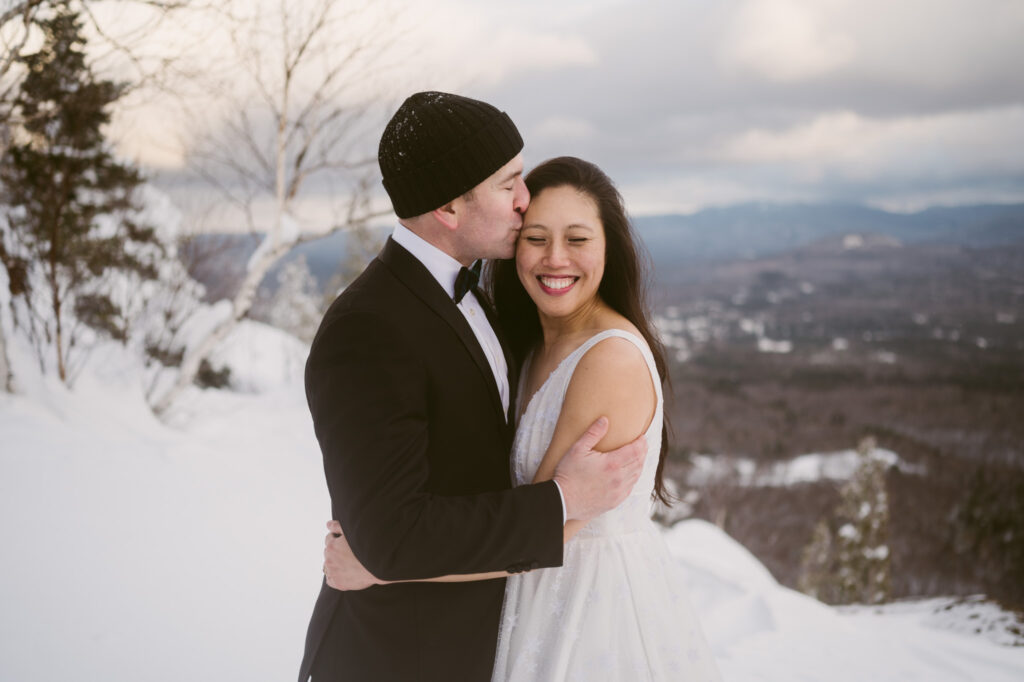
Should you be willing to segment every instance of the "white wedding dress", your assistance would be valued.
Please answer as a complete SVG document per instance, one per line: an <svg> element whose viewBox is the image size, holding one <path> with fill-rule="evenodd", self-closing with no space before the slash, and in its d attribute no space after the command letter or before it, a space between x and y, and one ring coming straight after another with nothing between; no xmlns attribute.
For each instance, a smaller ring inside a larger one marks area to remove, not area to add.
<svg viewBox="0 0 1024 682"><path fill-rule="evenodd" d="M663 403L660 382L651 353L642 338L620 330L606 330L592 337L563 360L529 402L518 426L512 456L514 485L530 484L553 435L568 385L580 358L594 345L612 336L630 340L643 352L657 390L657 409L646 436L649 447L643 472L630 497L617 508L592 520L564 548L563 567L536 570L508 577L492 680L501 682L596 681L719 681L717 668L687 596L679 565L674 562L655 523L650 518L652 493L661 442Z"/></svg>

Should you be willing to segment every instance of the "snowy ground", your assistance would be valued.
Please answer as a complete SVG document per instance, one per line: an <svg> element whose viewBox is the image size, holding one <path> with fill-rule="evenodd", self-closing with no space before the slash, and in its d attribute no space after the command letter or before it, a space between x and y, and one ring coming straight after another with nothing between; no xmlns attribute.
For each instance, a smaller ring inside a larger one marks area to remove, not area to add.
<svg viewBox="0 0 1024 682"><path fill-rule="evenodd" d="M100 357L72 392L35 376L19 361L22 396L0 395L0 605L0 681L124 681L289 680L297 672L307 620L319 586L323 527L329 509L319 458L300 384L303 347L286 337L250 323L223 353L240 379L256 393L193 392L166 426L148 414L126 368ZM933 681L972 680L994 682L1024 679L1024 648L1000 645L999 628L989 633L976 625L1010 617L984 604L934 600L872 608L833 609L778 585L755 558L712 525L687 520L665 534L671 548L686 570L691 592L727 680Z"/></svg>

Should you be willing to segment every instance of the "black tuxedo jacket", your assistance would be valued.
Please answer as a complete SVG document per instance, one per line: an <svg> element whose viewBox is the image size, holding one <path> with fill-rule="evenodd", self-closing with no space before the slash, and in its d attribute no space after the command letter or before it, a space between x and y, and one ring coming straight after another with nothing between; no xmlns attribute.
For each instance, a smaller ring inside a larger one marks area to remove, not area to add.
<svg viewBox="0 0 1024 682"><path fill-rule="evenodd" d="M562 564L562 506L553 482L511 489L509 454L514 427L507 424L492 371L466 319L426 268L406 250L389 239L381 253L331 305L313 342L305 373L307 397L323 458L334 518L339 520L355 555L379 579L398 580L501 570L517 571ZM354 680L486 680L490 678L505 579L459 583L408 583L377 586L358 592L339 592L323 584L309 626L299 681Z"/></svg>

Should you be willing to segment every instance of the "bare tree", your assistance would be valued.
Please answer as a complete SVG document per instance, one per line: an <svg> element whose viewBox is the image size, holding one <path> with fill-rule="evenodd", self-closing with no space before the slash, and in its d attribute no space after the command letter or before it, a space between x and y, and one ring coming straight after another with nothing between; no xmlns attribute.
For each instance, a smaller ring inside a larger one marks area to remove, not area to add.
<svg viewBox="0 0 1024 682"><path fill-rule="evenodd" d="M177 381L154 405L154 411L162 414L194 379L203 361L251 311L257 288L271 268L297 244L340 230L365 230L369 221L391 211L373 207L371 190L376 184L375 149L367 147L384 115L379 88L387 65L387 52L397 39L393 19L368 0L360 2L266 0L229 3L216 11L228 28L229 54L216 56L220 63L238 66L210 92L224 94L223 110L230 113L196 142L191 151L192 167L233 209L247 231L264 235L261 243L248 262L244 277L232 300L230 313L187 349ZM310 205L316 197L331 197L329 211L314 211ZM203 114L216 106L206 101Z"/></svg>

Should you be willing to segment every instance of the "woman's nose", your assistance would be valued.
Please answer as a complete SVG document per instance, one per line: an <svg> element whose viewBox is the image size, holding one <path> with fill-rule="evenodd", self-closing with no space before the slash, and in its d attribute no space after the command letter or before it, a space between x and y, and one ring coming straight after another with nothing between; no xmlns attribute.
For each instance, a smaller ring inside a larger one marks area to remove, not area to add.
<svg viewBox="0 0 1024 682"><path fill-rule="evenodd" d="M545 256L545 264L551 267L560 267L568 264L568 256L567 251L563 245L557 242L553 242L546 251Z"/></svg>

